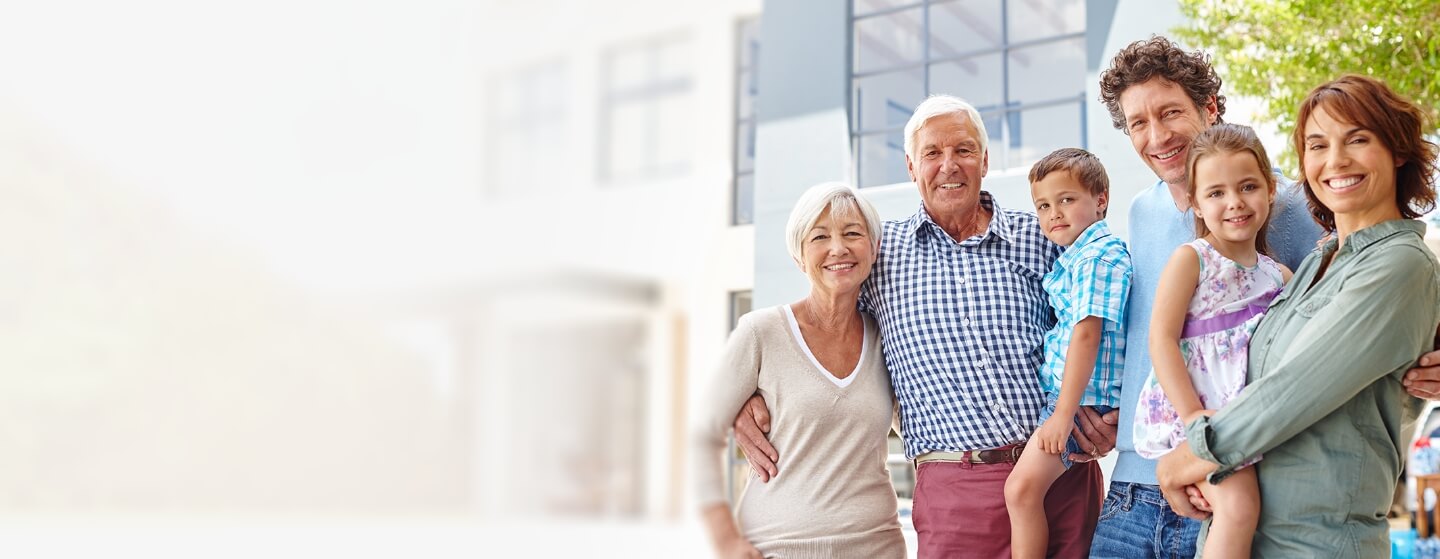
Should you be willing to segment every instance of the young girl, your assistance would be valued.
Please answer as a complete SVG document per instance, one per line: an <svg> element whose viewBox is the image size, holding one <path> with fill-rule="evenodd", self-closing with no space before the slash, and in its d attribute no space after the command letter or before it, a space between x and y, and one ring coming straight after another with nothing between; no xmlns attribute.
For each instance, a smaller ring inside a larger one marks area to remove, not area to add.
<svg viewBox="0 0 1440 559"><path fill-rule="evenodd" d="M1265 255L1264 231L1277 190L1266 152L1252 129L1235 124L1218 124L1195 137L1187 163L1190 201L1196 216L1197 240L1178 247L1163 270L1156 294L1149 339L1154 368L1139 397L1133 436L1138 453L1147 458L1157 459L1185 440L1185 426L1201 414L1210 415L1238 395L1246 383L1248 344L1270 301L1279 293L1292 272ZM1215 484L1202 483L1200 489L1215 511L1204 547L1205 557L1248 557L1259 514L1259 491L1254 467L1247 467Z"/></svg>

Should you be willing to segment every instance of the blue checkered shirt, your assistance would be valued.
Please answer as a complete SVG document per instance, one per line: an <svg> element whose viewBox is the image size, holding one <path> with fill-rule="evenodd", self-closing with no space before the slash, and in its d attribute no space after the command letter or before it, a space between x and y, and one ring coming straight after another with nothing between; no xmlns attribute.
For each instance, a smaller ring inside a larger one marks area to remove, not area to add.
<svg viewBox="0 0 1440 559"><path fill-rule="evenodd" d="M1025 440L1036 426L1043 399L1036 375L1042 360L1042 338L1054 322L1041 281L1061 250L1042 235L1035 214L999 208L989 193L981 192L981 205L993 214L986 232L957 242L951 238L921 209L906 221L885 221L877 264L861 292L860 305L876 318L881 328L884 356L899 404L907 457L912 459L925 452L990 449Z"/></svg>
<svg viewBox="0 0 1440 559"><path fill-rule="evenodd" d="M1063 378L1065 360L1075 325L1085 318L1092 316L1103 319L1102 333L1093 373L1080 402L1081 405L1118 407L1124 367L1125 339L1125 312L1133 269L1125 243L1112 234L1105 221L1100 220L1088 227L1056 261L1054 267L1042 280L1058 322L1045 336L1044 349L1045 362L1040 371L1041 386L1049 394L1058 395Z"/></svg>

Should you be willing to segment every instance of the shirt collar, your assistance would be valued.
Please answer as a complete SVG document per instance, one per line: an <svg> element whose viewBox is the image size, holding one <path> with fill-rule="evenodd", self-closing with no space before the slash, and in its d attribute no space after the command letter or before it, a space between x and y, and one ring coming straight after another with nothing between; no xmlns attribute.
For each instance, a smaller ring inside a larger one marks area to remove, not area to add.
<svg viewBox="0 0 1440 559"><path fill-rule="evenodd" d="M1425 234L1426 227L1424 223L1418 220L1401 218L1387 221L1356 231L1348 236L1345 251L1350 252L1364 251L1367 247L1391 236L1405 232L1413 232L1423 238ZM1339 240L1333 238L1325 242L1322 250L1326 253L1335 250Z"/></svg>
<svg viewBox="0 0 1440 559"><path fill-rule="evenodd" d="M995 201L989 192L981 190L980 195L980 206L991 213L991 219L986 232L979 235L982 239L989 234L993 234L1007 242L1013 243L1015 236L1012 223L1010 218ZM943 233L943 229L931 219L922 202L920 208L906 223L908 235L917 235L924 225L928 224L939 232ZM966 239L958 239L958 243Z"/></svg>
<svg viewBox="0 0 1440 559"><path fill-rule="evenodd" d="M1057 265L1067 265L1080 258L1083 247L1112 235L1106 220L1101 219L1088 226L1060 256L1057 261Z"/></svg>

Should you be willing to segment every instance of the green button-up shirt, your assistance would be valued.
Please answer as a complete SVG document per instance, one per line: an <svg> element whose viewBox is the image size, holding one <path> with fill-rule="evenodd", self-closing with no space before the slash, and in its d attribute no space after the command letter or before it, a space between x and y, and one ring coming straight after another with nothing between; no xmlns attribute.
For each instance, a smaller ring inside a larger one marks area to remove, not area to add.
<svg viewBox="0 0 1440 559"><path fill-rule="evenodd" d="M1389 557L1386 514L1390 506L1408 441L1401 440L1401 423L1414 421L1422 402L1406 393L1400 381L1422 353L1432 347L1440 317L1440 265L1423 242L1424 223L1403 219L1384 222L1351 234L1341 249L1333 239L1309 255L1272 305L1250 341L1248 385L1240 395L1211 418L1200 418L1189 425L1186 432L1194 455L1221 465L1209 480L1217 484L1247 460L1264 453L1257 469L1262 500L1259 524L1252 548L1253 557ZM1322 263L1332 254L1336 255L1321 277Z"/></svg>

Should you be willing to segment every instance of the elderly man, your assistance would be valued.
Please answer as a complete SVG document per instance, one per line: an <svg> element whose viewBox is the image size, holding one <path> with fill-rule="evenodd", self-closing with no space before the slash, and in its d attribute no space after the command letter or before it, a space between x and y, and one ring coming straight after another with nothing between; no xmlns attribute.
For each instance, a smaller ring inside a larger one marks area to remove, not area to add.
<svg viewBox="0 0 1440 559"><path fill-rule="evenodd" d="M1165 501L1156 480L1156 461L1143 458L1134 451L1132 427L1139 394L1152 365L1147 338L1156 289L1164 265L1177 246L1195 239L1185 166L1192 140L1204 130L1223 119L1226 97L1220 94L1221 81L1203 53L1186 51L1162 36L1132 43L1117 53L1100 79L1101 101L1106 105L1115 127L1127 134L1138 156L1156 173L1158 180L1135 197L1129 209L1130 250L1135 272L1127 310L1127 339L1118 444L1120 452L1104 504L1104 519L1097 528L1089 556L1098 559L1129 559L1193 557L1200 523L1176 514ZM1293 270L1313 248L1322 231L1310 216L1302 193L1275 169L1278 191L1266 233L1274 257ZM1409 372L1412 394L1433 398L1440 369L1434 366ZM1423 357L1422 365L1440 364L1440 351Z"/></svg>
<svg viewBox="0 0 1440 559"><path fill-rule="evenodd" d="M918 464L913 517L919 538L919 557L1000 557L1009 555L1009 522L1004 499L1004 485L1025 440L1036 427L1043 399L1037 376L1044 335L1054 322L1041 281L1061 250L1044 237L1032 212L1001 208L980 186L988 170L987 133L974 107L955 97L934 96L920 104L905 127L907 168L921 195L922 207L908 219L885 222L878 261L859 302L880 323L885 359L899 403L906 455ZM1092 462L1075 466L1054 483L1047 499L1051 556L1073 557L1085 555L1097 519L1103 490L1099 467ZM737 438L763 479L775 474L775 454L751 418L764 405L753 400L737 419ZM1076 456L1082 462L1113 447L1114 426L1087 410L1081 413L1090 433L1077 432L1077 439L1093 456Z"/></svg>

